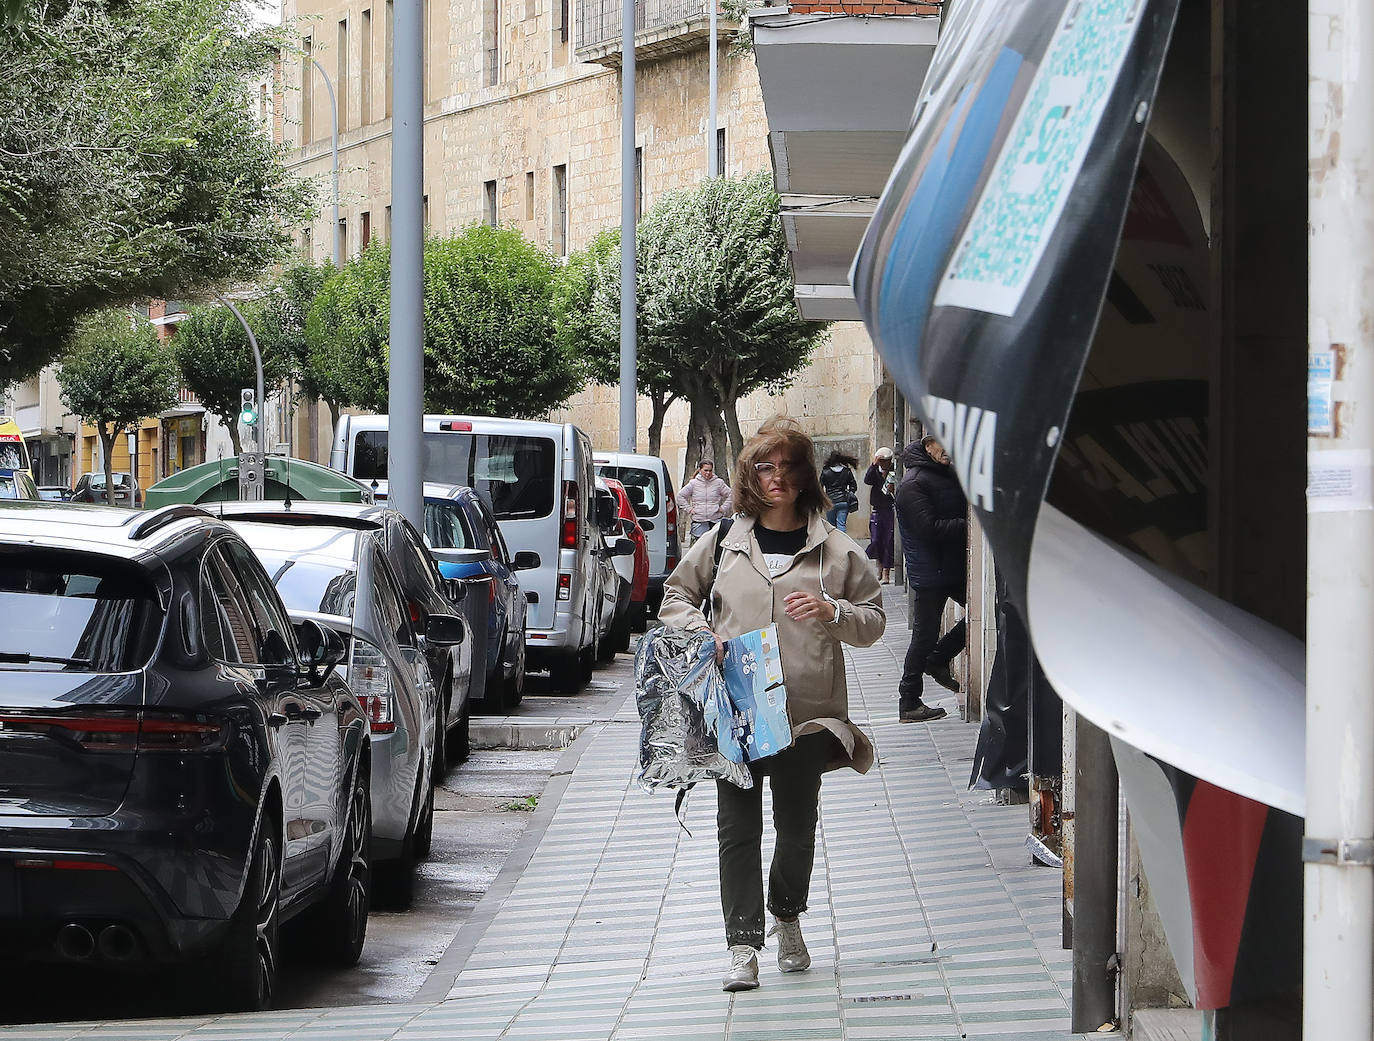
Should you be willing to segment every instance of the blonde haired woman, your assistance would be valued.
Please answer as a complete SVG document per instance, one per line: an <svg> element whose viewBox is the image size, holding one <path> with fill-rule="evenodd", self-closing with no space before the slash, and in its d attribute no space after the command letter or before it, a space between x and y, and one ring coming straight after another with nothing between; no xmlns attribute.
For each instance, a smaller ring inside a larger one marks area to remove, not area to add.
<svg viewBox="0 0 1374 1041"><path fill-rule="evenodd" d="M779 968L784 972L804 971L811 963L797 916L807 910L822 773L846 766L864 774L873 763L873 746L849 719L842 644L869 646L879 639L885 626L879 583L861 548L823 518L829 503L820 486L812 441L793 420L779 417L764 424L742 450L735 472L733 500L738 513L723 536L719 531L698 541L668 579L660 615L666 625L714 632L720 657L724 640L776 623L794 742L790 748L750 765L757 784L749 791L718 781L718 836L722 907L730 961L721 985L728 992L758 987L757 955L765 940L765 905L762 875L762 779L767 776L772 790L776 844L768 881L767 908L774 914ZM714 564L717 539L720 543L719 566ZM710 619L700 609L709 599Z"/></svg>

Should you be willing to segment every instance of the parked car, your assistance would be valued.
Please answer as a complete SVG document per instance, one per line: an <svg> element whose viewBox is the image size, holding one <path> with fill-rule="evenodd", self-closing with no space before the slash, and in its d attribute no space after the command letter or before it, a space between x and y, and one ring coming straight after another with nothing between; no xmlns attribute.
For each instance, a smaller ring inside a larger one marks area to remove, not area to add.
<svg viewBox="0 0 1374 1041"><path fill-rule="evenodd" d="M539 567L541 558L530 550L511 555L491 509L471 488L427 482L424 486L425 539L445 578L467 581L475 600L485 596L488 604L485 692L480 709L494 713L514 707L522 700L525 682L527 603L517 572Z"/></svg>
<svg viewBox="0 0 1374 1041"><path fill-rule="evenodd" d="M596 482L595 518L598 531L600 565L603 572L603 628L600 635L599 660L609 662L621 648L618 634L629 629L629 610L632 592L634 543L630 539L622 537L617 502L604 479L597 477Z"/></svg>
<svg viewBox="0 0 1374 1041"><path fill-rule="evenodd" d="M308 913L312 951L339 966L357 962L365 941L371 886L369 781L371 738L361 705L335 670L345 651L340 635L315 621L292 622L256 556L232 530L195 507L177 506L145 514L129 510L17 502L0 509L0 847L0 959L127 967L199 963L207 995L220 1008L261 1009L270 1006L276 989L282 924Z"/></svg>
<svg viewBox="0 0 1374 1041"><path fill-rule="evenodd" d="M104 472L85 473L79 478L72 492L71 501L84 503L107 504L106 479ZM113 501L112 505L130 507L141 507L143 503L143 492L136 479L126 472L114 472L112 476L114 489Z"/></svg>
<svg viewBox="0 0 1374 1041"><path fill-rule="evenodd" d="M38 498L44 501L66 502L71 500L72 494L72 489L62 485L37 486Z"/></svg>
<svg viewBox="0 0 1374 1041"><path fill-rule="evenodd" d="M39 500L40 496L37 488L26 470L18 469L10 470L0 469L0 500Z"/></svg>
<svg viewBox="0 0 1374 1041"><path fill-rule="evenodd" d="M604 628L601 556L602 545L593 518L594 475L589 437L575 425L514 420L431 415L424 417L422 476L428 481L462 485L473 489L489 506L512 553L528 551L539 555L541 565L522 574L521 583L528 599L527 650L531 669L548 669L554 689L569 693L579 690L593 672ZM335 433L330 465L367 484L387 481L388 416L345 416L339 420Z"/></svg>
<svg viewBox="0 0 1374 1041"><path fill-rule="evenodd" d="M351 525L266 523L232 518L227 521L260 558L293 619L314 619L344 634L348 650L337 672L345 678L367 713L372 734L371 801L376 892L380 902L393 907L408 907L412 899L416 861L428 854L432 838L434 769L438 753L437 690L397 578L387 560L380 528ZM422 635L436 646L459 634L454 616L431 615Z"/></svg>
<svg viewBox="0 0 1374 1041"><path fill-rule="evenodd" d="M629 609L620 626L613 634L612 640L618 652L628 651L633 633L643 633L647 628L648 606L649 559L645 534L639 524L626 488L617 480L610 478L602 479L616 499L618 528L614 529L617 535L630 539L634 544L634 554L616 558L618 573L630 583Z"/></svg>
<svg viewBox="0 0 1374 1041"><path fill-rule="evenodd" d="M289 526L316 526L351 527L379 533L381 548L400 587L410 620L421 635L428 632L431 617L453 618L464 610L465 586L445 581L423 539L400 513L380 505L310 501L292 502L228 502L214 508L228 518ZM485 631L485 614L479 630L460 622L455 640L425 640L422 645L438 695L438 733L447 735L447 740L436 743L435 782L445 777L449 761L460 761L468 755L470 707L475 697L480 697L483 674L480 651L475 651L477 632Z"/></svg>
<svg viewBox="0 0 1374 1041"><path fill-rule="evenodd" d="M618 479L625 487L645 536L649 559L648 605L650 614L656 615L662 600L664 581L677 565L680 557L676 500L673 482L667 465L664 460L656 456L621 453L597 452L594 457L600 476Z"/></svg>

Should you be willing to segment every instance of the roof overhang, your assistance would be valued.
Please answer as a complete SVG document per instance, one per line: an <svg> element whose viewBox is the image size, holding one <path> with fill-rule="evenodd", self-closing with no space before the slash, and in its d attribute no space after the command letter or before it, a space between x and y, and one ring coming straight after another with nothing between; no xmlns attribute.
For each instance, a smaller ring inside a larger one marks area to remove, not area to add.
<svg viewBox="0 0 1374 1041"><path fill-rule="evenodd" d="M797 289L796 298L803 317L815 320L858 320L848 272L869 220L907 136L917 98L936 46L939 16L858 16L779 13L767 7L751 16L752 36L766 116L775 178Z"/></svg>

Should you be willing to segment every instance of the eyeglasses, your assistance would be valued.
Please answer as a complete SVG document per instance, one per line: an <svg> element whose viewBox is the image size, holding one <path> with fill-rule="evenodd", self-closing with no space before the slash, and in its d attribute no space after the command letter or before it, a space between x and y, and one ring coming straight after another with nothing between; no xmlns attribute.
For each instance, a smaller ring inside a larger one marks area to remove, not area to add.
<svg viewBox="0 0 1374 1041"><path fill-rule="evenodd" d="M774 476L784 476L796 468L796 463L777 464L770 461L764 461L754 463L754 469L757 476L763 478Z"/></svg>

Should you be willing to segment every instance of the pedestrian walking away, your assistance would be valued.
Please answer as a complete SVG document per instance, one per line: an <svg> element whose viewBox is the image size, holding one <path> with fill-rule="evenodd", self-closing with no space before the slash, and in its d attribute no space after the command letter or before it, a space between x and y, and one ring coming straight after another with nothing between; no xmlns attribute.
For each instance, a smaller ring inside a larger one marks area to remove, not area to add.
<svg viewBox="0 0 1374 1041"><path fill-rule="evenodd" d="M855 471L859 461L853 457L837 450L830 453L821 472L822 487L831 504L826 513L826 521L846 532L848 514L858 509L857 486Z"/></svg>
<svg viewBox="0 0 1374 1041"><path fill-rule="evenodd" d="M765 898L762 874L762 780L767 776L772 793L775 848L768 879L767 910L773 914L780 971L803 971L811 965L798 917L807 910L823 773L846 766L865 774L875 760L872 742L849 720L843 644L870 646L886 628L880 586L862 551L848 536L822 519L826 500L819 483L812 441L793 420L779 417L764 424L742 450L734 476L734 504L739 512L727 532L696 543L667 580L660 616L666 625L714 632L719 660L725 640L776 623L793 741L787 749L749 765L757 784L748 791L718 780L718 836L721 904L730 959L721 986L730 992L759 986L757 953L765 942Z"/></svg>
<svg viewBox="0 0 1374 1041"><path fill-rule="evenodd" d="M967 566L967 502L951 466L948 454L932 434L905 448L901 459L906 470L896 489L895 508L899 522L908 581L914 593L912 636L899 686L899 719L904 722L918 722L945 717L946 709L924 705L922 698L923 675L929 675L948 690L960 690L950 668L951 661L964 647L966 626L962 618L943 638L938 634L946 601L953 600L962 607L966 604Z"/></svg>
<svg viewBox="0 0 1374 1041"><path fill-rule="evenodd" d="M894 498L897 482L893 449L884 447L877 450L865 474L864 482L870 489L870 542L866 553L877 565L880 583L886 584L891 581L894 562L894 539L895 529Z"/></svg>
<svg viewBox="0 0 1374 1041"><path fill-rule="evenodd" d="M715 474L713 460L701 460L696 473L677 494L678 509L690 519L690 531L693 541L697 540L721 520L731 515L733 511L730 485Z"/></svg>

